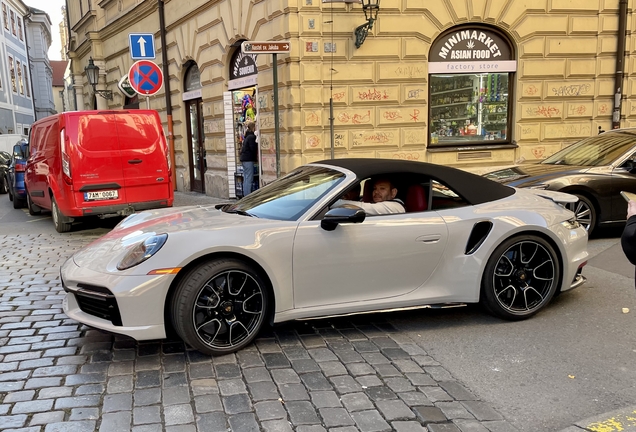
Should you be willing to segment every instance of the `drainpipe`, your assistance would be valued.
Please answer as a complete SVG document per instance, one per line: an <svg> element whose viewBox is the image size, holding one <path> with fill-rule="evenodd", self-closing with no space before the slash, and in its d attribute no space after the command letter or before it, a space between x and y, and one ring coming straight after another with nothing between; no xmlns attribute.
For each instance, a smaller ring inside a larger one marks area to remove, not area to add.
<svg viewBox="0 0 636 432"><path fill-rule="evenodd" d="M165 22L164 0L158 0L158 6L160 25L160 37L161 41L162 63L164 79L166 106L169 146L172 171L172 175L173 189L177 189L176 175L175 152L173 126L172 116L171 97L168 60L167 53L166 33Z"/></svg>
<svg viewBox="0 0 636 432"><path fill-rule="evenodd" d="M69 1L65 0L66 14L65 19L66 17L67 28L65 45L66 43L66 56L69 62L71 63L70 68L70 72L72 91L73 92L72 96L75 103L75 110L77 111L81 109L77 105L77 101L75 83L75 78L72 61L69 57L68 54L70 46L71 30L70 26L69 9ZM70 101L70 95L69 97L69 103Z"/></svg>
<svg viewBox="0 0 636 432"><path fill-rule="evenodd" d="M612 129L616 129L620 128L622 97L622 89L623 83L625 50L626 40L627 13L628 7L628 0L620 0L619 5L619 23L616 65L614 103L614 108L612 118Z"/></svg>
<svg viewBox="0 0 636 432"><path fill-rule="evenodd" d="M28 34L26 22L27 18L30 22L32 15L30 7L29 9L29 13L23 17L23 22L24 40L26 48L27 54L27 60L29 77L28 78L30 82L32 100L32 104L34 117L34 122L38 120L37 115L37 109L35 103L35 95L33 83L33 75L31 72L31 57L29 51L28 38ZM19 131L20 134L23 134L23 131ZM28 127L30 128L32 124Z"/></svg>

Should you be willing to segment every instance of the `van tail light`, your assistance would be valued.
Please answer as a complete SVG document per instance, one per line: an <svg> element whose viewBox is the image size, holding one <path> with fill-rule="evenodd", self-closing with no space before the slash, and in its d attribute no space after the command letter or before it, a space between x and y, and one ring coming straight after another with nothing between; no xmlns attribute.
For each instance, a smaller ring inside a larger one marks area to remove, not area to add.
<svg viewBox="0 0 636 432"><path fill-rule="evenodd" d="M26 163L23 161L16 161L15 166L15 168L14 166L16 172L23 172L25 171Z"/></svg>
<svg viewBox="0 0 636 432"><path fill-rule="evenodd" d="M67 152L65 138L65 132L63 128L60 132L60 138L61 154L62 164L63 178L66 183L70 185L72 184L71 167L71 162L69 154Z"/></svg>

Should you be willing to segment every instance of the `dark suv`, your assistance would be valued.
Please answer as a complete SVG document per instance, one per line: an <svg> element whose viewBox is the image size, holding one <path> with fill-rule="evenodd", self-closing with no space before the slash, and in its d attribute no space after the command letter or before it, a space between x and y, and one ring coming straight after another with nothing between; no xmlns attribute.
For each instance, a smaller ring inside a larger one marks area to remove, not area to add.
<svg viewBox="0 0 636 432"><path fill-rule="evenodd" d="M0 150L0 194L6 194L8 191L8 183L6 177L9 168L11 157L9 153Z"/></svg>
<svg viewBox="0 0 636 432"><path fill-rule="evenodd" d="M22 140L14 146L3 182L8 190L10 200L13 201L13 208L18 209L24 207L26 204L26 192L24 180L25 167L29 151L28 141Z"/></svg>

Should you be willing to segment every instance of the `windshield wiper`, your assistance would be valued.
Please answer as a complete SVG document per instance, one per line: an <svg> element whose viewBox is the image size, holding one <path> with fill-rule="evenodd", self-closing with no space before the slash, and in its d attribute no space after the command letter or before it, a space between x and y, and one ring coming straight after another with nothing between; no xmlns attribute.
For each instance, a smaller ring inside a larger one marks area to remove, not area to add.
<svg viewBox="0 0 636 432"><path fill-rule="evenodd" d="M233 209L229 210L224 211L227 213L238 214L243 216L256 217L255 215L243 210L236 209Z"/></svg>

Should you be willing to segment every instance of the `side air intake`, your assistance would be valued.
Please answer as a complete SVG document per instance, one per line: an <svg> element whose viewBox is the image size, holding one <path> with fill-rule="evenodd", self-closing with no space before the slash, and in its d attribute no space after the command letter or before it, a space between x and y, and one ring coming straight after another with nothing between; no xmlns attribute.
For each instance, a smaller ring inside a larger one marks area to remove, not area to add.
<svg viewBox="0 0 636 432"><path fill-rule="evenodd" d="M466 247L465 254L468 255L472 254L478 250L485 240L490 232L493 226L492 222L488 221L483 221L475 224L469 237Z"/></svg>

